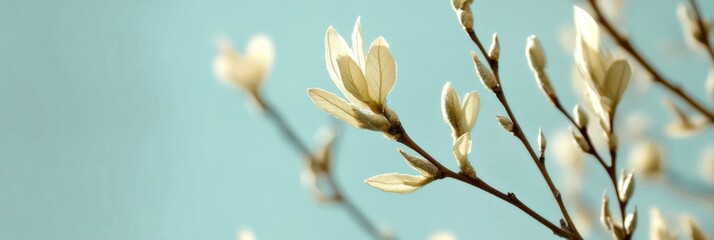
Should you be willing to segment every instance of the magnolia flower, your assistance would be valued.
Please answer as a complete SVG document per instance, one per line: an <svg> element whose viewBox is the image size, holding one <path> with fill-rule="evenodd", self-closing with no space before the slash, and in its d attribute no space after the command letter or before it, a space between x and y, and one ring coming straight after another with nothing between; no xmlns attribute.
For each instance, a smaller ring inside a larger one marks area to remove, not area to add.
<svg viewBox="0 0 714 240"><path fill-rule="evenodd" d="M332 26L328 28L325 38L325 56L327 68L331 78L341 93L346 97L347 101L334 94L318 88L308 88L308 94L317 107L354 127L386 132L392 124L398 121L395 114L385 105L386 98L394 86L396 79L396 64L391 54L388 43L383 37L378 37L370 46L369 53L365 56L360 21L358 17L352 36L352 47L350 48L340 34Z"/></svg>
<svg viewBox="0 0 714 240"><path fill-rule="evenodd" d="M413 192L424 186L434 180L436 175L439 171L437 167L430 162L423 158L410 155L399 148L399 151L409 165L420 173L420 175L411 175L395 173L388 173L375 176L364 181L371 186L386 192L406 194Z"/></svg>
<svg viewBox="0 0 714 240"><path fill-rule="evenodd" d="M441 105L444 121L451 126L453 143L453 152L457 160L458 165L462 172L473 178L477 178L475 171L469 162L467 156L471 149L471 140L470 133L474 126L477 120L480 107L480 98L476 91L470 92L465 95L462 103L459 98L458 94L449 81L444 86L442 92L442 98Z"/></svg>
<svg viewBox="0 0 714 240"><path fill-rule="evenodd" d="M614 59L609 53L601 51L601 43L599 26L595 20L584 10L576 6L574 10L575 25L577 30L575 56L575 61L580 73L586 81L586 92L591 104L594 112L598 115L605 130L610 131L611 123L614 118L616 108L629 82L631 74L631 69L629 63L624 59Z"/></svg>
<svg viewBox="0 0 714 240"><path fill-rule="evenodd" d="M252 96L257 98L259 95L259 91L272 67L274 52L273 46L269 38L263 35L253 36L247 45L245 56L240 56L233 48L229 40L223 39L219 40L218 45L219 52L214 62L214 69L215 73L219 79L228 84L242 89L246 91Z"/></svg>

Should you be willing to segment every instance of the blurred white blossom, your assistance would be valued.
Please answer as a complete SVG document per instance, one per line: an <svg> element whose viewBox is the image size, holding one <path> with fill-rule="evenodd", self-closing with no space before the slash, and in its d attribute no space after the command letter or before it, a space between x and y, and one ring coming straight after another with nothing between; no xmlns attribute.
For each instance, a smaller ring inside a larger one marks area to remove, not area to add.
<svg viewBox="0 0 714 240"><path fill-rule="evenodd" d="M649 240L673 240L677 238L670 232L670 227L659 209L655 207L651 208L649 213L650 215L650 219Z"/></svg>
<svg viewBox="0 0 714 240"><path fill-rule="evenodd" d="M663 153L660 145L652 139L648 140L645 140L638 143L633 147L629 156L630 166L641 175L647 178L654 178L662 176L664 172Z"/></svg>
<svg viewBox="0 0 714 240"><path fill-rule="evenodd" d="M242 229L241 231L240 229L237 235L237 240L255 240L257 239L255 235L252 230L246 229Z"/></svg>
<svg viewBox="0 0 714 240"><path fill-rule="evenodd" d="M443 231L432 234L429 238L429 240L456 240L456 238L452 233L444 231Z"/></svg>
<svg viewBox="0 0 714 240"><path fill-rule="evenodd" d="M219 79L228 84L243 89L255 98L260 95L259 90L264 83L271 69L273 63L274 51L271 41L267 36L261 35L257 35L252 38L247 45L245 55L242 56L234 50L229 40L221 38L218 42L218 54L214 62L214 71Z"/></svg>

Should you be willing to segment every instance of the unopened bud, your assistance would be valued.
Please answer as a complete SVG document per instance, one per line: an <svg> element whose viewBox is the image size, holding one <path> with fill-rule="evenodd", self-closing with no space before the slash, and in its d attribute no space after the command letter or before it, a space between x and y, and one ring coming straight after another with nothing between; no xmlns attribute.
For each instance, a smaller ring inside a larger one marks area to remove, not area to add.
<svg viewBox="0 0 714 240"><path fill-rule="evenodd" d="M601 211L600 220L607 230L611 230L612 222L612 217L609 208L609 200L607 196L606 191L603 195L601 206Z"/></svg>
<svg viewBox="0 0 714 240"><path fill-rule="evenodd" d="M546 66L546 61L545 54L543 50L542 46L534 34L528 37L527 42L526 53L530 67L535 72L540 72L544 70Z"/></svg>
<svg viewBox="0 0 714 240"><path fill-rule="evenodd" d="M571 126L569 129L572 135L574 140L581 149L584 152L588 153L591 151L591 147L581 134L575 131L573 127Z"/></svg>
<svg viewBox="0 0 714 240"><path fill-rule="evenodd" d="M587 114L583 108L578 105L577 104L574 108L573 112L575 119L575 124L576 122L578 128L582 129L586 129L587 127L588 122L588 118Z"/></svg>
<svg viewBox="0 0 714 240"><path fill-rule="evenodd" d="M457 14L459 14L459 18L461 23L465 30L470 31L474 30L473 29L473 16L470 7L467 7L457 11Z"/></svg>
<svg viewBox="0 0 714 240"><path fill-rule="evenodd" d="M628 234L632 235L634 232L637 226L637 220L638 216L637 213L637 209L635 206L635 211L634 209L633 213L628 214L625 219L625 230L626 230Z"/></svg>
<svg viewBox="0 0 714 240"><path fill-rule="evenodd" d="M621 176L618 184L620 189L619 194L620 201L627 203L630 199L634 193L635 185L634 172L630 172L629 174L625 175L625 171L624 170L621 172Z"/></svg>
<svg viewBox="0 0 714 240"><path fill-rule="evenodd" d="M495 77L489 68L482 64L477 55L473 52L471 52L477 73L478 74L480 79L484 85L487 89L492 90L498 86L498 84L495 78Z"/></svg>
<svg viewBox="0 0 714 240"><path fill-rule="evenodd" d="M539 148L541 155L543 154L546 148L547 144L547 142L542 130L542 128L539 128L539 134L537 140Z"/></svg>
<svg viewBox="0 0 714 240"><path fill-rule="evenodd" d="M500 55L500 45L498 35L498 33L494 33L492 37L492 42L489 51L489 58L492 60L496 61L499 59Z"/></svg>
<svg viewBox="0 0 714 240"><path fill-rule="evenodd" d="M496 118L498 122L507 132L512 133L513 133L514 127L513 123L512 122L508 117L500 115L497 115Z"/></svg>

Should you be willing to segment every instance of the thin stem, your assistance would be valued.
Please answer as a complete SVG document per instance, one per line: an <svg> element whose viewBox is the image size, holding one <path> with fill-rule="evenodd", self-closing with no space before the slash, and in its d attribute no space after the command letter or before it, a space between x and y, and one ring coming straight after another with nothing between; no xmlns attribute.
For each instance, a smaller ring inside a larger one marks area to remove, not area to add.
<svg viewBox="0 0 714 240"><path fill-rule="evenodd" d="M617 31L609 20L603 14L596 0L588 0L595 13L595 18L617 44L628 53L648 72L652 75L654 82L661 85L684 101L698 112L705 116L709 120L710 124L714 124L714 112L708 109L702 104L692 98L690 94L685 92L681 87L674 85L671 81L666 79L663 74L656 70L652 64L642 56L642 55L632 44L626 37Z"/></svg>
<svg viewBox="0 0 714 240"><path fill-rule="evenodd" d="M714 48L711 43L711 39L705 23L705 21L701 13L701 11L696 1L697 0L689 0L694 12L696 20L697 26L699 29L700 35L700 39L696 39L702 44L712 63L714 63Z"/></svg>
<svg viewBox="0 0 714 240"><path fill-rule="evenodd" d="M328 175L328 183L335 193L335 196L345 209L363 229L369 229L368 233L371 234L374 239L394 240L394 238L381 233L375 225L368 218L363 211L362 211L353 203L351 199L345 196L344 193L331 172Z"/></svg>
<svg viewBox="0 0 714 240"><path fill-rule="evenodd" d="M473 30L467 30L467 33L471 39L477 46L485 58L486 58L498 84L498 86L492 90L506 111L513 124L513 133L522 143L528 152L547 184L567 224L567 229L574 235L573 237L577 239L582 239L575 225L570 216L560 193L553 183L543 160L542 162L533 149L511 109L509 105L504 92L502 88L499 73L499 64L497 59L490 58L483 45L476 34Z"/></svg>
<svg viewBox="0 0 714 240"><path fill-rule="evenodd" d="M556 97L554 102L554 104L559 111L576 127L585 140L589 147L589 151L587 153L595 157L602 167L606 170L609 168L608 164L604 161L603 157L598 153L589 135L588 131L587 126L579 127L574 118L566 111L560 102Z"/></svg>
<svg viewBox="0 0 714 240"><path fill-rule="evenodd" d="M397 130L398 136L397 141L403 144L421 155L438 168L439 172L437 179L448 177L468 184L484 191L507 202L516 207L543 225L552 230L555 235L569 239L574 239L577 237L568 231L559 227L555 224L549 221L519 200L514 193L504 193L494 188L479 178L474 179L452 171L441 164L424 150L410 138L406 131L399 125Z"/></svg>
<svg viewBox="0 0 714 240"><path fill-rule="evenodd" d="M389 240L394 239L382 234L376 226L367 218L366 214L359 209L345 194L341 187L337 182L332 173L328 172L327 178L327 183L334 192L338 203L340 203L350 215L362 228L376 239L381 240ZM304 160L314 161L318 159L310 150L305 143L298 138L296 133L288 124L279 112L263 98L259 96L254 96L254 99L259 106L278 128L283 136L287 139L289 144L294 147L297 151L308 158Z"/></svg>

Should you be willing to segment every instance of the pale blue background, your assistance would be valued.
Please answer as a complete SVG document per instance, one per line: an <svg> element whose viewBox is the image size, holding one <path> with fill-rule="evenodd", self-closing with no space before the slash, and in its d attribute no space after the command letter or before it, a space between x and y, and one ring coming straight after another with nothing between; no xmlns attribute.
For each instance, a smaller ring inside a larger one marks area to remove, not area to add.
<svg viewBox="0 0 714 240"><path fill-rule="evenodd" d="M304 92L309 86L335 90L324 67L323 37L327 26L332 25L348 37L356 17L361 15L366 43L382 34L390 43L399 68L397 84L389 100L416 141L448 165L453 167L448 129L440 116L439 97L443 83L450 80L461 93L475 89L482 94L482 111L475 131L472 159L480 176L499 188L518 193L521 199L555 222L559 214L546 187L521 146L497 126L492 116L504 113L494 98L477 82L468 51L476 50L461 30L448 1L371 0L367 1L22 1L0 0L0 239L233 239L238 228L252 228L260 239L364 239L368 238L339 207L317 205L299 183L299 156L286 145L270 123L265 121L241 94L216 82L212 69L215 35L229 36L241 47L256 32L272 36L277 54L274 69L265 90L267 96L285 114L302 139L313 141L315 130L332 119L312 105ZM362 180L382 172L411 172L395 150L399 146L376 133L347 128L338 151L336 171L348 194L376 222L395 231L403 239L424 239L435 231L448 230L463 239L552 239L552 233L508 204L456 181L438 181L411 195L387 194L366 186ZM571 55L560 46L559 31L571 24L572 1L561 0L509 1L483 0L474 5L477 32L487 41L494 30L501 34L502 56L502 77L512 105L532 140L539 125L550 135L566 126L537 89L523 54L526 36L537 33L548 52L550 75L567 105L576 103L569 83ZM681 31L674 14L675 0L632 0L627 5L626 25L637 43L656 64L701 99L706 99L701 87L709 64L703 55L691 53L682 43ZM649 133L665 142L672 170L697 181L699 152L712 138L712 131L687 140L664 140L661 129L670 117L661 109L661 90L655 86L644 96L627 98L622 113L637 107L654 118ZM638 239L647 236L646 210L653 204L663 207L668 217L691 211L706 226L714 226L713 211L656 186L642 184L634 200L642 206ZM596 206L603 189L611 189L597 168L589 177L587 198ZM714 15L714 3L701 0L708 16ZM548 161L554 175L559 175L555 161Z"/></svg>

